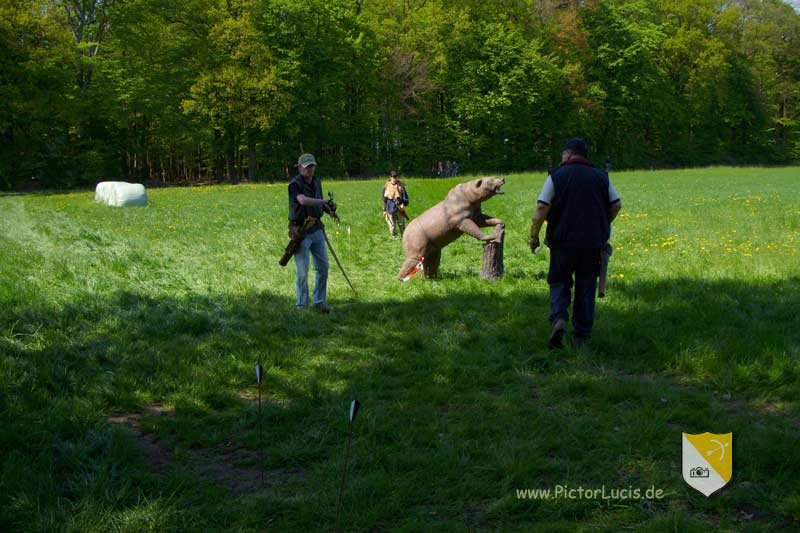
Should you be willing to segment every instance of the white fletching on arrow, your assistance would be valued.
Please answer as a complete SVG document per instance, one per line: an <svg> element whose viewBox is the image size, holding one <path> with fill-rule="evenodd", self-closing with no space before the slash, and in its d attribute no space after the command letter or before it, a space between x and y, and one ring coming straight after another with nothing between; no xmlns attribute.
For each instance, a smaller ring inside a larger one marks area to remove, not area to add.
<svg viewBox="0 0 800 533"><path fill-rule="evenodd" d="M424 263L424 257L421 257L419 262L415 266L402 280L404 283L410 281L419 271L424 269L423 261Z"/></svg>
<svg viewBox="0 0 800 533"><path fill-rule="evenodd" d="M260 385L262 381L263 370L261 364L259 364L261 363L257 364L255 368L257 383L258 384Z"/></svg>
<svg viewBox="0 0 800 533"><path fill-rule="evenodd" d="M360 406L360 402L357 400L352 400L350 408L349 416L349 420L352 424L356 416Z"/></svg>

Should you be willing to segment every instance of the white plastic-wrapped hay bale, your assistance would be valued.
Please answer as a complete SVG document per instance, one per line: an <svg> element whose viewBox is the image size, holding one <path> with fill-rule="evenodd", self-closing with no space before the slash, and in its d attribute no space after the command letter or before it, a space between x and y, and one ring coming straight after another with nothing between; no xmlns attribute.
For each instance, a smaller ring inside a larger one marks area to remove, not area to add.
<svg viewBox="0 0 800 533"><path fill-rule="evenodd" d="M95 202L104 204L108 205L112 192L116 185L124 183L125 182L107 181L105 182L101 182L97 184L95 192Z"/></svg>
<svg viewBox="0 0 800 533"><path fill-rule="evenodd" d="M145 188L142 184L135 184L124 182L101 182L96 186L95 197L95 202L111 206L148 206L147 194Z"/></svg>

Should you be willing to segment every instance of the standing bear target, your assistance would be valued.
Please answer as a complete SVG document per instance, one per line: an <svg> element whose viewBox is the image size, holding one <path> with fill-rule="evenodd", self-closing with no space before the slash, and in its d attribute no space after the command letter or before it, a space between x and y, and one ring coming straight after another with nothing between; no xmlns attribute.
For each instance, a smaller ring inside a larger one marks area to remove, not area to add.
<svg viewBox="0 0 800 533"><path fill-rule="evenodd" d="M403 246L406 259L397 276L401 280L411 272L423 256L425 277L432 278L437 276L441 255L441 250L463 234L467 234L484 243L499 243L503 241L504 224L502 220L483 213L481 209L481 203L498 194L504 194L501 188L505 180L492 177L486 177L459 184L449 191L445 199L424 212L409 223L403 236ZM484 234L480 227L496 226L494 232L490 235Z"/></svg>

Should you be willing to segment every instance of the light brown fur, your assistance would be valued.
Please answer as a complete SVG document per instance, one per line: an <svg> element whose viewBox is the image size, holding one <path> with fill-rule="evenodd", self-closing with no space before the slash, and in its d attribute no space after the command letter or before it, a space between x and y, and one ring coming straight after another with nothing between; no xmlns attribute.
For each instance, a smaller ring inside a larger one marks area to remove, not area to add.
<svg viewBox="0 0 800 533"><path fill-rule="evenodd" d="M500 188L506 181L501 178L486 177L459 184L450 190L445 199L412 220L407 227L403 236L403 246L406 259L398 274L398 279L403 279L414 267L421 257L424 257L424 271L427 277L437 276L442 249L465 233L483 242L495 242L500 232L496 232L491 235L485 234L478 228L492 226L505 226L501 220L482 213L480 203L498 194L503 194Z"/></svg>

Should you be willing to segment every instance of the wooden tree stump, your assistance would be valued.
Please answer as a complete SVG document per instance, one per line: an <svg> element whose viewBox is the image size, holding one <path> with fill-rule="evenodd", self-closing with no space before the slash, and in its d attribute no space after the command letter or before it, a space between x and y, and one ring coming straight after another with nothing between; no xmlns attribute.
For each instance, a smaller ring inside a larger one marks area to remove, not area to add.
<svg viewBox="0 0 800 533"><path fill-rule="evenodd" d="M484 245L483 250L483 265L481 278L491 280L498 280L504 273L503 256L504 234L504 225L498 224L495 228L493 234L498 242L491 242Z"/></svg>

